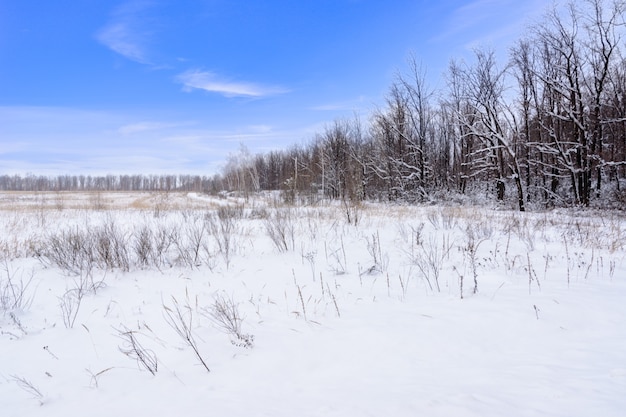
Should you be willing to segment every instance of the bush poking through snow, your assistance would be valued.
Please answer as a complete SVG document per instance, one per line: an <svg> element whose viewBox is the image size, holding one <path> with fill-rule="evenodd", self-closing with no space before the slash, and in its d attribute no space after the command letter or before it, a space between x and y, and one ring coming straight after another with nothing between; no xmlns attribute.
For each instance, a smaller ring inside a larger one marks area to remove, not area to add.
<svg viewBox="0 0 626 417"><path fill-rule="evenodd" d="M254 343L254 335L248 334L244 334L241 329L243 319L240 314L238 306L233 300L222 295L217 295L212 306L204 309L204 314L221 330L232 337L231 342L233 345L246 348L252 348Z"/></svg>
<svg viewBox="0 0 626 417"><path fill-rule="evenodd" d="M235 248L235 236L238 231L238 222L243 215L243 208L220 208L215 216L209 213L205 216L204 220L207 228L213 237L219 253L221 254L228 270Z"/></svg>
<svg viewBox="0 0 626 417"><path fill-rule="evenodd" d="M290 209L284 210L277 210L268 217L264 219L264 223L267 234L279 252L286 252L295 247L295 228L292 214Z"/></svg>
<svg viewBox="0 0 626 417"><path fill-rule="evenodd" d="M54 264L68 273L77 275L86 270L91 270L95 260L92 246L89 238L90 230L82 231L76 228L59 232L48 237L46 242L43 245L43 249L38 251L39 259L45 264Z"/></svg>
<svg viewBox="0 0 626 417"><path fill-rule="evenodd" d="M449 235L443 234L441 244L436 236L431 236L429 240L417 246L416 251L411 256L413 264L417 266L423 277L432 291L436 287L437 293L441 291L439 280L440 273L444 266L444 262L449 256L450 251L453 245L450 242ZM433 282L435 286L433 287Z"/></svg>
<svg viewBox="0 0 626 417"><path fill-rule="evenodd" d="M45 264L53 264L73 275L79 275L92 270L95 264L103 269L113 269L118 268L124 271L129 271L131 264L128 236L122 232L112 219L108 219L101 227L94 228L88 227L84 230L71 229L49 236L43 245L43 249L38 250L39 259Z"/></svg>
<svg viewBox="0 0 626 417"><path fill-rule="evenodd" d="M152 263L152 255L154 251L153 243L154 239L152 229L146 225L143 225L135 234L135 239L133 247L137 262L140 267L149 267Z"/></svg>
<svg viewBox="0 0 626 417"><path fill-rule="evenodd" d="M111 270L116 268L128 272L130 269L131 261L129 251L128 237L117 225L112 218L108 218L102 227L95 230L94 239L95 250L98 256L97 258L100 264L101 268Z"/></svg>
<svg viewBox="0 0 626 417"><path fill-rule="evenodd" d="M5 261L0 274L0 312L4 313L27 309L31 304L33 300L33 296L29 294L29 288L34 276L33 271L28 278L24 279L23 272L19 279L16 279L16 271L12 271L7 261Z"/></svg>
<svg viewBox="0 0 626 417"><path fill-rule="evenodd" d="M187 220L182 228L183 232L183 239L175 239L175 245L178 251L178 259L180 263L192 269L201 266L201 249L203 248L205 237L207 234L207 228L205 223L199 218L193 216Z"/></svg>

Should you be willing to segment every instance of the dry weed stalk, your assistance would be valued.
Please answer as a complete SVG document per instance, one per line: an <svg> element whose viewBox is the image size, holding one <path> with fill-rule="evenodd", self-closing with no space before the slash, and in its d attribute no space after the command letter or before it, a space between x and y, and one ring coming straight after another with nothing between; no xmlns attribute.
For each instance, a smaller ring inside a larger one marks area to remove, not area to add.
<svg viewBox="0 0 626 417"><path fill-rule="evenodd" d="M40 405L43 405L43 400L44 396L37 386L36 386L29 380L23 377L16 375L11 375L11 377L16 384L23 390L31 395L35 399L39 401Z"/></svg>
<svg viewBox="0 0 626 417"><path fill-rule="evenodd" d="M480 228L474 223L469 223L465 229L466 235L466 243L463 249L466 256L469 262L472 273L474 286L472 291L475 295L478 291L478 267L477 252L481 244L490 237L492 232L490 229ZM462 290L463 286L463 275L459 274L461 290L461 298L463 298L463 294Z"/></svg>
<svg viewBox="0 0 626 417"><path fill-rule="evenodd" d="M90 376L90 385L98 389L99 383L98 381L100 376L109 371L116 368L112 367L109 367L102 370L96 373L87 368L85 370Z"/></svg>
<svg viewBox="0 0 626 417"><path fill-rule="evenodd" d="M193 325L193 311L189 303L188 296L187 294L186 304L182 306L179 304L176 298L172 296L172 307L163 304L164 312L164 317L169 326L178 334L189 347L191 347L198 359L207 372L211 371L199 351L197 343L193 335L192 327Z"/></svg>
<svg viewBox="0 0 626 417"><path fill-rule="evenodd" d="M448 258L452 246L448 235L442 235L441 245L436 236L431 236L426 243L417 246L417 250L411 254L411 260L413 264L417 266L432 292L435 287L436 288L439 293L441 290L439 281L440 273L443 268L445 259ZM433 282L435 286L433 288Z"/></svg>
<svg viewBox="0 0 626 417"><path fill-rule="evenodd" d="M117 329L118 335L123 341L124 345L119 347L120 352L137 362L139 366L144 368L154 376L158 370L158 362L156 354L151 350L144 347L137 338L136 333L138 333L123 326L122 329ZM104 370L96 375L97 376L104 372Z"/></svg>

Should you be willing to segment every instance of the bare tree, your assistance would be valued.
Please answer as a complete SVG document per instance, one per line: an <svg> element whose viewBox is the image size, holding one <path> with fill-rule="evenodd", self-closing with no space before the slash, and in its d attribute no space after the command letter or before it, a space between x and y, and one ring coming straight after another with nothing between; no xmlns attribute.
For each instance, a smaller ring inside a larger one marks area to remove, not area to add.
<svg viewBox="0 0 626 417"><path fill-rule="evenodd" d="M473 170L472 175L480 175L495 176L496 182L497 200L503 200L505 192L505 179L511 177L514 181L517 193L519 210L525 211L524 189L521 179L521 171L519 159L516 150L517 141L520 135L516 119L510 107L505 101L504 97L507 68L499 69L496 63L494 53L476 50L476 64L462 70L464 85L464 94L467 105L457 116L464 128L464 135L468 135L477 140L481 145L471 152Z"/></svg>
<svg viewBox="0 0 626 417"><path fill-rule="evenodd" d="M425 156L427 136L431 121L431 114L428 105L430 94L425 85L424 74L416 63L412 60L410 76L398 76L398 80L392 85L387 96L386 108L375 113L372 128L372 136L375 142L376 150L370 161L371 170L383 183L386 189L388 200L400 199L412 201L425 196L425 188L428 169Z"/></svg>

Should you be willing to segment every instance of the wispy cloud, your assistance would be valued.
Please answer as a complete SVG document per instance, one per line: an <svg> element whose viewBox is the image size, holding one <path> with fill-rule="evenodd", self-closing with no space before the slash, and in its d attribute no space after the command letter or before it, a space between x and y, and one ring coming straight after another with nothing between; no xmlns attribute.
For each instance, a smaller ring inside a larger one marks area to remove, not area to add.
<svg viewBox="0 0 626 417"><path fill-rule="evenodd" d="M123 135L130 135L144 132L160 130L168 129L188 125L188 123L171 123L155 122L143 121L145 122L140 122L128 124L121 126L117 131Z"/></svg>
<svg viewBox="0 0 626 417"><path fill-rule="evenodd" d="M163 119L163 114L127 111L95 111L72 108L42 107L0 106L0 173L28 173L52 175L61 174L194 173L205 175L217 172L230 153L237 152L240 143L245 143L253 153L273 149L282 149L293 143L294 138L310 138L325 125L284 124L282 119L274 123L239 123L233 126L228 121L197 119L185 115L183 119L169 118Z"/></svg>
<svg viewBox="0 0 626 417"><path fill-rule="evenodd" d="M97 40L110 49L128 59L139 63L148 65L152 64L148 56L146 44L150 36L150 32L142 27L141 13L149 7L151 3L144 1L131 1L118 8L113 14L109 22L101 29L97 32L96 36Z"/></svg>
<svg viewBox="0 0 626 417"><path fill-rule="evenodd" d="M222 78L211 72L194 69L183 72L176 77L176 81L183 84L183 91L190 92L196 89L214 93L220 94L226 97L248 97L257 98L289 92L283 87L264 85L256 83L237 81L233 81Z"/></svg>
<svg viewBox="0 0 626 417"><path fill-rule="evenodd" d="M443 25L444 29L434 40L440 40L455 36L472 27L475 27L479 25L493 13L493 7L488 7L494 0L476 0L459 7L453 13L450 17L447 25Z"/></svg>
<svg viewBox="0 0 626 417"><path fill-rule="evenodd" d="M4 154L8 154L20 152L24 151L29 149L29 144L26 142L13 142L11 143L5 143L0 149L0 155Z"/></svg>
<svg viewBox="0 0 626 417"><path fill-rule="evenodd" d="M546 4L545 0L528 0L524 1L512 0L473 0L457 8L449 17L447 22L442 26L443 30L431 40L436 42L453 39L465 39L463 45L467 48L471 49L481 44L494 44L518 35L526 24L545 10Z"/></svg>
<svg viewBox="0 0 626 417"><path fill-rule="evenodd" d="M264 134L273 132L273 130L272 126L268 125L261 124L259 125L253 125L249 127L251 131Z"/></svg>

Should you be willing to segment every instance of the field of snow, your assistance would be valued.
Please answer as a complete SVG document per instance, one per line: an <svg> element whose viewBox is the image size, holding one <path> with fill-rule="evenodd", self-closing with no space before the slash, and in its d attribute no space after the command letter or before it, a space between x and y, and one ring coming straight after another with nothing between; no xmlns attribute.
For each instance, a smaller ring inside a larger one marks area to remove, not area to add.
<svg viewBox="0 0 626 417"><path fill-rule="evenodd" d="M623 416L626 411L626 218L622 212L564 211L522 213L471 207L344 206L340 204L286 207L269 198L245 200L211 198L194 194L68 193L0 193L0 415L5 416L316 416Z"/></svg>

